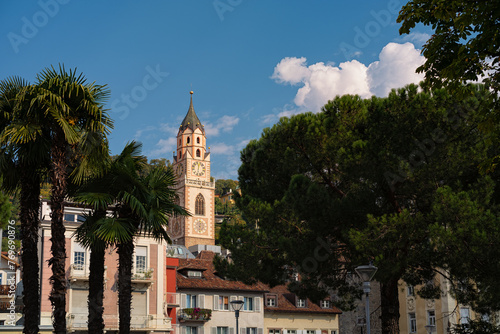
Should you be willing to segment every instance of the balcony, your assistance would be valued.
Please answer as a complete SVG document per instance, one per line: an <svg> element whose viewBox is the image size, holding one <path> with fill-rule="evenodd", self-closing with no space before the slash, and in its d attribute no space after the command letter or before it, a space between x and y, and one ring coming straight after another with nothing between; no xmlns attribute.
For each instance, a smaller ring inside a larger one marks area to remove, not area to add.
<svg viewBox="0 0 500 334"><path fill-rule="evenodd" d="M167 307L171 308L180 306L180 304L179 299L180 301L179 294L177 293L167 293L166 297L166 301Z"/></svg>
<svg viewBox="0 0 500 334"><path fill-rule="evenodd" d="M10 285L0 285L0 298L9 298L9 300L12 296L9 297L9 294L11 294ZM13 287L14 291L15 293L15 287Z"/></svg>
<svg viewBox="0 0 500 334"><path fill-rule="evenodd" d="M158 318L153 315L134 316L132 313L131 318L131 325L130 327L132 331L140 330L143 331L170 331L172 327L170 318ZM69 313L67 321L67 329L72 331L79 330L87 330L88 313ZM103 318L105 325L105 330L117 330L119 327L119 319L117 315L104 315Z"/></svg>
<svg viewBox="0 0 500 334"><path fill-rule="evenodd" d="M19 303L11 304L11 302L9 301L4 301L0 302L0 313L10 313L13 309L15 313L22 313L23 311L23 305Z"/></svg>
<svg viewBox="0 0 500 334"><path fill-rule="evenodd" d="M204 322L208 321L211 319L212 311L211 309L189 308L185 308L180 310L178 314L179 322L193 321Z"/></svg>
<svg viewBox="0 0 500 334"><path fill-rule="evenodd" d="M71 264L69 270L69 279L71 282L84 281L86 282L90 280L89 279L90 270L88 266L73 264ZM106 282L107 267L106 265L104 268L104 278Z"/></svg>
<svg viewBox="0 0 500 334"><path fill-rule="evenodd" d="M146 268L144 271L140 272L136 272L136 273L132 275L132 283L137 283L150 284L153 282L153 278L154 268Z"/></svg>

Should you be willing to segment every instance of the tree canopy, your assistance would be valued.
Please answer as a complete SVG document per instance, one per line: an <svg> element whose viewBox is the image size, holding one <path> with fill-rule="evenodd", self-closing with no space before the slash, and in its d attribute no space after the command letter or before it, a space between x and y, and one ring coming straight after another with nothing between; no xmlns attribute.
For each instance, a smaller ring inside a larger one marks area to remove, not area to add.
<svg viewBox="0 0 500 334"><path fill-rule="evenodd" d="M488 245L500 241L500 231L496 217L498 193L494 175L484 176L479 173L477 165L491 153L483 135L477 128L488 108L489 94L482 86L472 87L466 100L456 98L444 90L419 91L416 85L391 92L388 97L363 100L357 96L338 97L331 101L317 114L308 113L282 119L270 129L265 129L260 139L251 141L242 152L239 178L242 194L237 204L250 223L246 225L225 226L221 232L221 244L231 250L233 262L218 260L217 265L220 271L248 282L258 279L272 285L284 283L297 272L301 281L292 283L291 290L318 300L335 290L342 297L343 307L360 294L359 287L346 284L346 277L356 266L372 261L380 268L375 278L381 283L382 320L383 332L397 334L399 314L398 281L403 279L414 285L423 284L422 294L438 298L436 285L426 284L441 274L456 280L483 281L488 287L496 288L492 273L498 274L499 262L494 261L481 268L475 268L474 257L498 252ZM492 300L481 300L480 294L457 295L461 301L498 309L500 305ZM451 260L456 254L467 255L462 264ZM474 247L468 243L472 237L466 232L473 232ZM478 219L473 225L472 215ZM456 221L447 221L452 215Z"/></svg>
<svg viewBox="0 0 500 334"><path fill-rule="evenodd" d="M464 0L452 1L430 0L410 0L402 9L397 21L401 23L400 34L408 34L419 23L430 26L434 29L434 33L424 46L422 52L426 59L424 64L416 70L424 73L427 79L434 84L447 83L445 84L455 83L459 85L485 77L484 82L487 87L500 92L500 2L493 0Z"/></svg>

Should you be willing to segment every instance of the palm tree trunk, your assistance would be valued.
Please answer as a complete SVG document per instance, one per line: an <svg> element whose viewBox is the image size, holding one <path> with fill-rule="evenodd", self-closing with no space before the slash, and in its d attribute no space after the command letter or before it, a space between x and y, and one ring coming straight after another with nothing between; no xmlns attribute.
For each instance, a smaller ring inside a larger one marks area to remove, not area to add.
<svg viewBox="0 0 500 334"><path fill-rule="evenodd" d="M35 173L29 174L29 169L22 167L21 170L20 216L21 226L22 251L21 257L22 263L22 279L24 288L23 293L24 314L25 322L23 333L30 334L37 334L39 331L40 308L39 293L39 273L38 250L39 209L40 201L39 197L40 193L40 177Z"/></svg>
<svg viewBox="0 0 500 334"><path fill-rule="evenodd" d="M382 331L383 333L392 334L399 334L399 319L400 315L399 310L398 285L398 278L390 278L387 282L381 283L381 307L382 315L381 313Z"/></svg>
<svg viewBox="0 0 500 334"><path fill-rule="evenodd" d="M103 302L104 276L105 250L104 246L100 247L96 247L91 250L90 259L89 291L88 304L89 311L88 320L88 327L89 333L96 334L103 334L104 325L103 316Z"/></svg>
<svg viewBox="0 0 500 334"><path fill-rule="evenodd" d="M51 225L51 248L52 258L48 261L53 273L50 279L52 286L52 290L50 294L50 299L53 309L53 321L54 333L59 334L66 334L66 290L67 292L65 262L66 258L65 237L65 227L63 223L64 207L64 202L67 188L66 155L66 144L64 140L64 135L60 129L60 133L56 135L53 143L51 155L52 162L51 175L52 182L51 205L52 218Z"/></svg>
<svg viewBox="0 0 500 334"><path fill-rule="evenodd" d="M118 301L119 307L119 334L130 334L131 312L132 289L131 286L132 264L132 260L134 249L134 245L133 240L127 242L118 244L117 250L119 255L118 289L119 291Z"/></svg>

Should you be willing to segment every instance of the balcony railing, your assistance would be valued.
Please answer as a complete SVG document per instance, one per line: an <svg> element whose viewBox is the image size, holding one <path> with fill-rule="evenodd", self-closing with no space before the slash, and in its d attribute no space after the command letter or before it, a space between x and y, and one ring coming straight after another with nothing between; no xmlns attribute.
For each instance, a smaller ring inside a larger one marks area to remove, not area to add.
<svg viewBox="0 0 500 334"><path fill-rule="evenodd" d="M199 180L193 180L187 179L185 180L186 184L193 185L203 186L208 187L215 188L215 182L210 182Z"/></svg>
<svg viewBox="0 0 500 334"><path fill-rule="evenodd" d="M166 302L168 307L177 307L180 305L179 302L179 294L177 293L167 293L166 298Z"/></svg>
<svg viewBox="0 0 500 334"><path fill-rule="evenodd" d="M179 321L183 322L186 321L208 321L211 319L212 311L211 309L191 308L184 308L179 311L178 315Z"/></svg>
<svg viewBox="0 0 500 334"><path fill-rule="evenodd" d="M10 289L10 285L0 285L0 297L6 297L11 293Z"/></svg>
<svg viewBox="0 0 500 334"><path fill-rule="evenodd" d="M153 279L154 268L146 268L144 271L140 272L136 272L136 273L132 275L132 282L146 283L150 283L154 280Z"/></svg>
<svg viewBox="0 0 500 334"><path fill-rule="evenodd" d="M134 316L132 313L131 318L131 323L130 327L132 330L141 329L165 331L171 331L172 326L169 318L158 319L152 315ZM88 320L88 314L84 313L69 313L67 321L67 327L69 330L86 329ZM119 320L117 315L103 315L103 318L106 330L117 330L119 326Z"/></svg>
<svg viewBox="0 0 500 334"><path fill-rule="evenodd" d="M69 268L69 279L74 282L75 281L79 280L88 281L89 279L90 270L88 266L76 264L71 264ZM107 273L107 266L105 266L104 269L104 278L106 277Z"/></svg>

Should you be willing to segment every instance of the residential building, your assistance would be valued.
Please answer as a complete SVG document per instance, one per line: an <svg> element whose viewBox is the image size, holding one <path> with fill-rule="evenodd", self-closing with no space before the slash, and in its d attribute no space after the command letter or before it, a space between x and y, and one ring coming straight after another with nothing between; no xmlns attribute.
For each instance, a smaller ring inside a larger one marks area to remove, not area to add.
<svg viewBox="0 0 500 334"><path fill-rule="evenodd" d="M179 204L187 209L193 216L172 217L168 231L174 244L183 245L187 247L199 244L210 245L215 245L215 228L214 209L215 183L211 179L210 151L206 149L206 135L205 130L194 110L191 91L191 97L189 109L179 128L177 136L177 147L173 157L173 167L177 175L176 191L179 197Z"/></svg>
<svg viewBox="0 0 500 334"><path fill-rule="evenodd" d="M248 285L238 281L232 281L218 275L213 264L214 252L208 251L201 251L195 259L179 259L179 266L177 270L177 291L180 296L180 309L177 314L180 334L235 334L236 318L230 301L243 300L243 306L239 314L239 322L240 334L264 334L264 309L263 298L268 289L263 283Z"/></svg>
<svg viewBox="0 0 500 334"><path fill-rule="evenodd" d="M456 301L451 293L451 285L449 280L440 275L435 277L433 284L438 283L441 291L441 295L439 299L425 299L417 295L418 287L408 285L402 281L400 283L399 295L400 305L400 322L399 320L400 333L404 334L423 333L427 333L425 326L430 324L435 326L433 333L440 334L444 334L449 333L452 327L457 324L466 324L470 321L483 316L476 313L469 306L460 304ZM488 319L491 321L495 319Z"/></svg>
<svg viewBox="0 0 500 334"><path fill-rule="evenodd" d="M18 256L14 251L9 252L2 252L0 258L0 326L5 325L17 325L22 324L22 283L20 283L20 266L18 262Z"/></svg>
<svg viewBox="0 0 500 334"><path fill-rule="evenodd" d="M171 320L165 309L165 297L168 293L165 271L166 265L166 242L159 242L149 237L136 237L135 242L135 252L133 258L131 330L136 333L166 333L172 329ZM68 282L67 289L67 327L69 331L82 332L87 331L88 305L89 262L91 250L86 249L77 243L73 235L88 209L68 203L64 209L64 222L66 229L66 269ZM48 261L51 257L50 248L51 244L50 215L50 208L47 202L43 202L41 210L40 243L40 263L41 321L42 327L50 326L52 322L52 308L49 299L51 288L49 278L52 274ZM115 248L109 248L106 252L105 260L104 319L106 333L115 333L118 329L118 305L117 301L118 255Z"/></svg>
<svg viewBox="0 0 500 334"><path fill-rule="evenodd" d="M332 304L329 298L316 303L313 302L309 299L304 299L290 292L284 284L271 289L265 294L264 307L264 325L266 334L339 334L339 317L342 312Z"/></svg>

